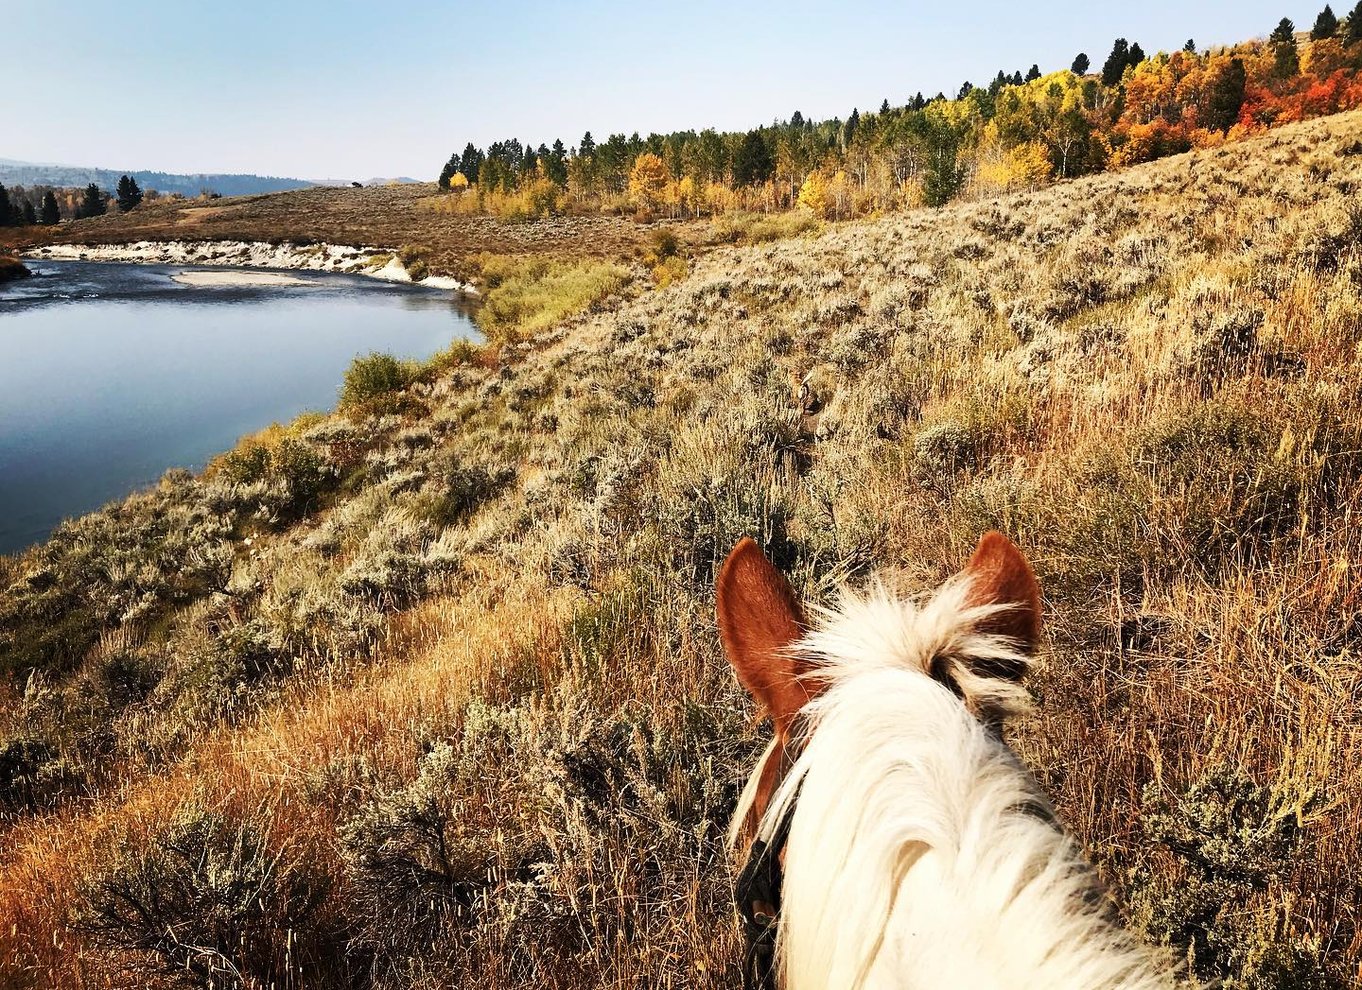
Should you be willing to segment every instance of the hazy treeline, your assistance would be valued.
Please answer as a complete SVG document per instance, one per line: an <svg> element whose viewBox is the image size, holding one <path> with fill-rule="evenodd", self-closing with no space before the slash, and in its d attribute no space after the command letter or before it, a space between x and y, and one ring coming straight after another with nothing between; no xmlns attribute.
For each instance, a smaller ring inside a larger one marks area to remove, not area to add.
<svg viewBox="0 0 1362 990"><path fill-rule="evenodd" d="M458 195L446 208L528 216L558 212L632 209L677 217L746 209L777 210L800 204L823 216L844 217L921 204L940 205L958 197L1040 186L1052 180L1121 167L1256 134L1277 125L1362 106L1362 7L1362 2L1342 21L1326 6L1307 36L1299 36L1292 21L1284 18L1266 39L1202 51L1190 39L1181 51L1146 56L1140 46L1118 38L1101 66L1081 52L1067 69L1043 74L1035 64L1027 73L999 71L985 86L966 81L954 97L916 95L903 106L884 101L876 113L854 109L846 119L808 120L801 113L743 133L706 130L595 137L588 131L572 149L559 140L536 147L513 138L481 148L469 143L445 162L438 183Z"/></svg>

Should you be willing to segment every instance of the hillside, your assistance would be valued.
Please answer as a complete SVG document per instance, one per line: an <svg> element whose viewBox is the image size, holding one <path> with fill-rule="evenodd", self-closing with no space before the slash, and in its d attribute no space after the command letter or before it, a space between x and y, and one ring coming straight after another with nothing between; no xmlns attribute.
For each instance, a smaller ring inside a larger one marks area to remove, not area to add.
<svg viewBox="0 0 1362 990"><path fill-rule="evenodd" d="M0 159L0 183L9 186L35 186L80 187L93 183L105 190L114 190L122 175L131 175L144 190L194 197L207 190L227 197L306 188L317 183L311 180L244 174L209 173L181 174L142 170L115 170L89 167L33 163L9 159Z"/></svg>
<svg viewBox="0 0 1362 990"><path fill-rule="evenodd" d="M932 587L994 526L1015 537L1038 567L1049 635L1033 713L1009 734L1127 907L1130 924L1226 987L1350 987L1362 961L1362 625L1362 527L1362 114L1352 113L1283 128L1272 135L1007 197L840 224L807 236L704 254L688 276L662 290L641 285L521 346L453 349L396 393L377 367L353 375L347 408L248 440L201 478L173 471L154 489L61 528L48 544L0 565L0 986L234 985L413 987L737 986L738 940L722 831L763 733L727 670L713 624L713 570L741 534L753 534L814 600L875 571L911 590Z"/></svg>
<svg viewBox="0 0 1362 990"><path fill-rule="evenodd" d="M378 187L310 189L202 202L147 202L128 214L111 214L56 226L0 229L0 243L21 248L54 243L122 244L139 241L202 240L314 242L390 248L416 244L430 248L431 267L439 273L467 277L471 261L481 253L550 254L566 257L624 257L639 252L647 242L648 228L617 216L558 217L515 223L483 215L442 213L434 207L436 187L431 182ZM682 230L709 231L710 224L673 225Z"/></svg>

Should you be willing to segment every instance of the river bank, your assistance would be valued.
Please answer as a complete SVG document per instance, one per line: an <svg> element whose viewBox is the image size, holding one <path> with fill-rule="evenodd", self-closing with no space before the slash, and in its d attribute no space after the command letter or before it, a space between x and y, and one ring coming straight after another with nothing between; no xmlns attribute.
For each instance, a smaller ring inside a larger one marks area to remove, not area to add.
<svg viewBox="0 0 1362 990"><path fill-rule="evenodd" d="M476 292L472 286L453 277L433 276L414 281L394 250L330 244L302 244L241 241L147 241L121 244L50 244L24 251L23 257L40 260L112 262L237 268L303 270L359 275L469 294Z"/></svg>

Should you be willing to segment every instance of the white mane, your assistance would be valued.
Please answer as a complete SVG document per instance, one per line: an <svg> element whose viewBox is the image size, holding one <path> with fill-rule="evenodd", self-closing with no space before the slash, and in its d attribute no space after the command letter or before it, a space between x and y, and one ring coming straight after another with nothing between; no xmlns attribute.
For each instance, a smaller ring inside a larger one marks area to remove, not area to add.
<svg viewBox="0 0 1362 990"><path fill-rule="evenodd" d="M992 719L1024 707L1027 695L1015 681L983 672L1025 668L1026 658L1007 640L977 630L998 608L967 606L968 585L957 580L920 607L874 587L866 598L845 593L835 610L820 613L817 628L794 647L830 686L801 712L803 750L771 800L757 833L767 840L791 806L776 961L787 990L882 988L1050 990L1139 990L1172 985L1167 968L1112 921L1083 852L1053 821L1047 799L1006 746L970 712ZM746 819L756 790L754 773L735 821ZM959 695L927 672L952 680Z"/></svg>

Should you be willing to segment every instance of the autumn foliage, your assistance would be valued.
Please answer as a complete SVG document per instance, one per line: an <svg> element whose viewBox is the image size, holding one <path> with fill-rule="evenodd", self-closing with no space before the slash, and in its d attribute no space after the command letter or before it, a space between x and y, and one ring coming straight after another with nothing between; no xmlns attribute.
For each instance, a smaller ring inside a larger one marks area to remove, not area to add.
<svg viewBox="0 0 1362 990"><path fill-rule="evenodd" d="M459 209L482 209L502 216L523 217L561 211L626 213L681 218L746 210L768 212L799 207L821 218L841 218L1042 186L1053 181L1131 165L1254 135L1272 127L1362 106L1362 26L1356 13L1344 20L1324 18L1309 40L1297 39L1289 19L1278 24L1267 39L1199 52L1191 42L1180 51L1150 55L1120 38L1107 61L1091 74L1086 56L1061 72L1000 73L986 89L965 83L955 98L917 96L907 104L816 122L795 113L786 121L745 132L694 131L611 137L597 144L588 131L576 148L521 145L517 140L497 142L484 153L470 146L446 165L441 184L458 193L463 178L480 194L463 200Z"/></svg>

